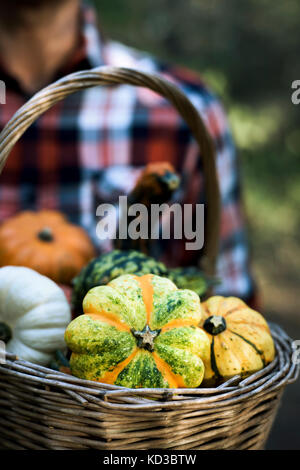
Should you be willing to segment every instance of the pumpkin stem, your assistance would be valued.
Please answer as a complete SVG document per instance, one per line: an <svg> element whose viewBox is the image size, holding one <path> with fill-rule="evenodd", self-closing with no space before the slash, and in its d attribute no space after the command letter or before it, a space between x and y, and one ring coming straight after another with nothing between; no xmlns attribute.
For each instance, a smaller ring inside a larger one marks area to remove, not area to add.
<svg viewBox="0 0 300 470"><path fill-rule="evenodd" d="M12 332L9 326L6 324L2 322L0 322L0 340L6 343L12 338Z"/></svg>
<svg viewBox="0 0 300 470"><path fill-rule="evenodd" d="M49 227L44 227L38 234L37 236L41 241L50 242L54 240L54 237L52 229Z"/></svg>
<svg viewBox="0 0 300 470"><path fill-rule="evenodd" d="M208 332L210 334L214 336L219 334L226 330L227 325L224 317L216 315L213 315L206 319L203 326L204 330Z"/></svg>
<svg viewBox="0 0 300 470"><path fill-rule="evenodd" d="M155 351L154 350L154 339L159 335L161 330L151 330L147 324L143 331L141 331L131 330L133 335L138 339L138 344L137 342L138 347L145 349L151 352Z"/></svg>

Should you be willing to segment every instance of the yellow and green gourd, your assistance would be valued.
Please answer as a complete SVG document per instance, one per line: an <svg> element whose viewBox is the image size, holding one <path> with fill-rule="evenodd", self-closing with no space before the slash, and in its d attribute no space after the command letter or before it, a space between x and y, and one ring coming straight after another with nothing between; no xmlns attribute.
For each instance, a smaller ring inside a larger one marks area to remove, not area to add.
<svg viewBox="0 0 300 470"><path fill-rule="evenodd" d="M274 359L275 355L274 343L267 323L261 314L248 307L242 300L234 297L213 296L201 305L204 316L200 325L206 333L210 341L210 357L208 361L204 359L205 367L205 382L211 382L226 379L238 374L246 376L263 368Z"/></svg>
<svg viewBox="0 0 300 470"><path fill-rule="evenodd" d="M196 387L201 384L204 374L204 362L209 360L209 341L205 332L197 326L202 319L199 296L191 290L179 290L171 280L151 274L140 276L126 274L115 279L105 286L99 286L91 289L85 297L83 303L84 314L78 317L70 323L65 332L65 341L72 352L70 364L72 374L80 378L133 388L167 388Z"/></svg>

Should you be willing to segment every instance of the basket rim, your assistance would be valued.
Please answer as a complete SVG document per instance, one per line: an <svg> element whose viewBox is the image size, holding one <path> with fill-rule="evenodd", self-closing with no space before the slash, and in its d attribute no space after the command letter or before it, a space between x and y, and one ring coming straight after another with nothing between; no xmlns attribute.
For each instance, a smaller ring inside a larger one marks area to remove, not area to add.
<svg viewBox="0 0 300 470"><path fill-rule="evenodd" d="M11 353L6 353L6 363L0 365L0 371L5 375L13 375L16 380L21 380L32 385L48 387L52 392L62 391L78 403L86 406L98 404L107 408L122 410L154 410L184 408L205 408L205 409L228 406L249 399L264 399L268 396L277 395L287 384L295 382L298 378L300 366L292 360L292 339L276 323L270 323L270 328L277 352L275 359L264 368L244 378L239 375L234 376L216 387L207 387L176 389L141 388L133 389L91 381L85 380L19 359Z"/></svg>

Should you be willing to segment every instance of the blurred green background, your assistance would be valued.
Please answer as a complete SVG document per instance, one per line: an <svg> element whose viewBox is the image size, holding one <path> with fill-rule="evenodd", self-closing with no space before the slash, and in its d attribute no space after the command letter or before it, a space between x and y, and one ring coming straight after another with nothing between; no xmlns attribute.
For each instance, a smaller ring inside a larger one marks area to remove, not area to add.
<svg viewBox="0 0 300 470"><path fill-rule="evenodd" d="M246 0L153 0L96 0L101 26L107 36L133 47L152 53L163 60L180 64L198 71L215 92L219 94L226 108L234 134L240 157L244 190L244 196L249 222L250 238L253 256L253 268L261 293L264 312L268 319L279 322L293 338L300 338L299 286L300 282L300 128L299 123L300 107L291 103L291 83L300 77L300 30L299 26L300 10L300 0ZM300 449L300 386L299 382L287 388L282 406L266 448L275 449Z"/></svg>
<svg viewBox="0 0 300 470"><path fill-rule="evenodd" d="M300 62L298 58L300 42L300 0L286 0L282 2L271 0L225 0L142 0L94 0L99 12L100 24L106 35L125 44L152 53L162 60L183 65L198 71L215 92L219 94L226 108L234 134L241 162L244 187L244 196L248 214L255 273L260 286L265 308L273 316L288 316L300 326L300 318L298 296L300 277L299 261L300 257L300 170L300 129L299 125L300 107L291 103L291 82L300 77Z"/></svg>

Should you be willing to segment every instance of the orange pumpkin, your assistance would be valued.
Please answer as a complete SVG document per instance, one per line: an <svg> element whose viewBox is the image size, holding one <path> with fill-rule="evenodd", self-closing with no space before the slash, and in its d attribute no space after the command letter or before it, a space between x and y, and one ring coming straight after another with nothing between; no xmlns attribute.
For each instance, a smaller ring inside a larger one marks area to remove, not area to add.
<svg viewBox="0 0 300 470"><path fill-rule="evenodd" d="M45 210L38 212L26 211L2 223L0 227L0 266L10 265L17 266L23 266L31 268L61 284L69 284L74 277L79 273L83 266L89 262L95 255L95 250L87 234L82 228L69 223L61 213L49 210Z"/></svg>

